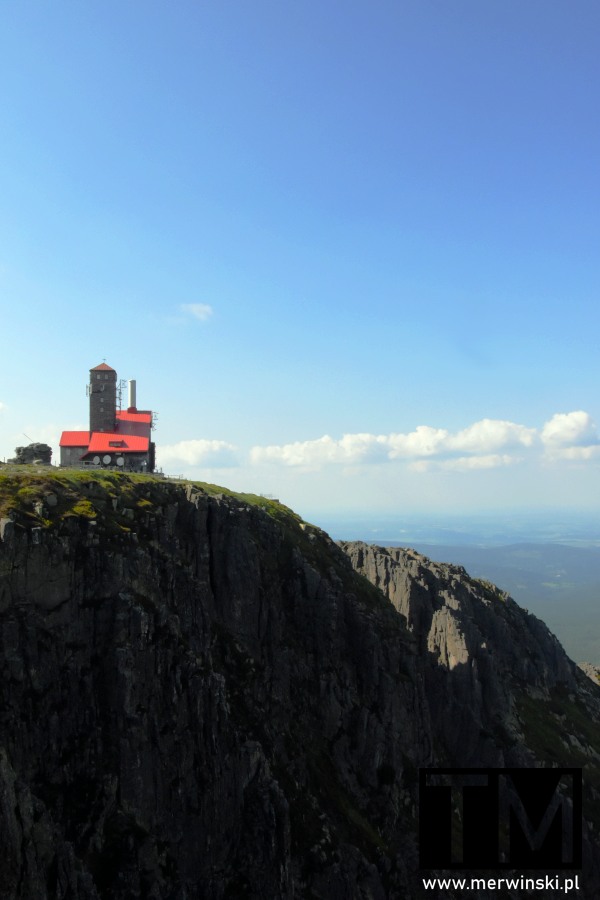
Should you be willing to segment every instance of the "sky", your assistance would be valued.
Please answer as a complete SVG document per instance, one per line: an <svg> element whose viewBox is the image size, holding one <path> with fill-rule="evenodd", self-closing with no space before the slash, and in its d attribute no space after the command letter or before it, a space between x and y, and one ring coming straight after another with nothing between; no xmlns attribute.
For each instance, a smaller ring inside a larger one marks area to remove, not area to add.
<svg viewBox="0 0 600 900"><path fill-rule="evenodd" d="M0 4L0 460L31 439L49 442L58 463L60 431L88 427L87 371L104 360L124 379L136 378L138 407L157 411L157 460L164 472L276 497L315 522L322 516L563 509L593 512L600 506L599 299L600 277L600 7L596 0L257 0L101 0L25 0Z"/></svg>

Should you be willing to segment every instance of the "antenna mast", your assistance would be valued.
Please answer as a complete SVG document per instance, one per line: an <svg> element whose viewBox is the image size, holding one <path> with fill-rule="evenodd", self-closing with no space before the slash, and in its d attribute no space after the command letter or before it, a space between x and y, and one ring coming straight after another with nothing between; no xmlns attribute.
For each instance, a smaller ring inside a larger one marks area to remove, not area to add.
<svg viewBox="0 0 600 900"><path fill-rule="evenodd" d="M120 379L117 385L117 409L120 410L122 409L122 398L123 392L126 388L127 383L125 379Z"/></svg>

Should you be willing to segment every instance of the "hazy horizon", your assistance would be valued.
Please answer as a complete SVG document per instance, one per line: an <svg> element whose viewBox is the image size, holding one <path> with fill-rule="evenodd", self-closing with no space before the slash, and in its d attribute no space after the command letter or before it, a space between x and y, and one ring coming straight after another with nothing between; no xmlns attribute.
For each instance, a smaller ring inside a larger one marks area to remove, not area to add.
<svg viewBox="0 0 600 900"><path fill-rule="evenodd" d="M351 514L314 511L305 518L327 531L335 540L364 540L371 543L413 541L429 544L452 544L487 547L524 543L558 543L567 545L600 546L600 526L596 513L589 510L560 508L541 510L492 510L467 513L453 512L421 512L386 514L355 511Z"/></svg>

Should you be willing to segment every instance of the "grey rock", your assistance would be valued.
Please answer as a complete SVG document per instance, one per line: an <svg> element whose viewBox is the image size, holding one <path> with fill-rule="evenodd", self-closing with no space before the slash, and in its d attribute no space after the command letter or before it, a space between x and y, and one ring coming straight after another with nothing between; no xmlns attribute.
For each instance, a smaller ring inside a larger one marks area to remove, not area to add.
<svg viewBox="0 0 600 900"><path fill-rule="evenodd" d="M578 664L582 671L596 684L600 684L600 667L594 664L586 662L582 662Z"/></svg>
<svg viewBox="0 0 600 900"><path fill-rule="evenodd" d="M380 588L402 615L415 638L424 667L429 706L447 754L462 765L524 765L533 758L521 741L516 705L523 694L548 701L555 691L576 692L581 685L580 673L574 663L568 659L558 641L541 621L518 606L513 600L491 584L471 579L461 567L434 563L412 550L368 546L359 542L341 543L355 569ZM494 732L505 732L506 741L494 740Z"/></svg>
<svg viewBox="0 0 600 900"><path fill-rule="evenodd" d="M28 445L15 448L15 457L7 461L13 464L30 464L51 465L52 449L50 446L44 443L35 442Z"/></svg>
<svg viewBox="0 0 600 900"><path fill-rule="evenodd" d="M125 900L131 898L305 898L408 900L421 896L416 829L418 768L438 764L487 765L540 763L540 751L518 704L538 698L544 724L557 738L566 730L578 742L569 751L597 766L593 741L600 734L599 689L570 663L546 628L512 603L452 567L436 569L417 554L394 557L364 545L337 546L318 529L302 529L298 518L281 506L274 516L226 494L216 497L193 485L123 480L117 503L99 504L94 527L81 517L57 513L68 506L59 479L51 486L59 501L42 529L20 512L0 547L0 819L4 856L0 874L0 898L55 898ZM599 895L598 851L590 825L586 834L585 898ZM85 493L106 499L100 479ZM586 729L570 712L586 709ZM376 588L352 566L380 583Z"/></svg>
<svg viewBox="0 0 600 900"><path fill-rule="evenodd" d="M0 519L0 541L7 541L11 540L14 535L14 523L13 518L5 517Z"/></svg>

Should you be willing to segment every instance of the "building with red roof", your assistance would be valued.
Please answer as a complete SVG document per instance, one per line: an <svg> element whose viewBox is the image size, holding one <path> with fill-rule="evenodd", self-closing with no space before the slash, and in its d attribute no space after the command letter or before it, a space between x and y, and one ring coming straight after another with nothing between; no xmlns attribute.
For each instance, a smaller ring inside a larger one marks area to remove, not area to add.
<svg viewBox="0 0 600 900"><path fill-rule="evenodd" d="M128 471L153 472L155 465L155 446L151 439L153 424L153 413L148 410L138 410L136 404L136 381L129 381L129 407L125 410L118 408L117 372L104 362L90 370L90 378L87 388L90 405L90 431L63 431L60 442L60 466L115 468Z"/></svg>

